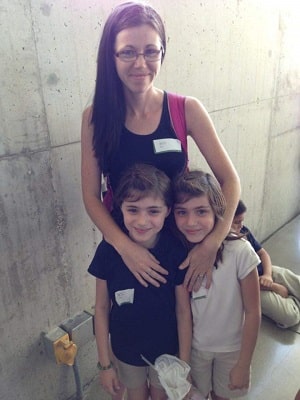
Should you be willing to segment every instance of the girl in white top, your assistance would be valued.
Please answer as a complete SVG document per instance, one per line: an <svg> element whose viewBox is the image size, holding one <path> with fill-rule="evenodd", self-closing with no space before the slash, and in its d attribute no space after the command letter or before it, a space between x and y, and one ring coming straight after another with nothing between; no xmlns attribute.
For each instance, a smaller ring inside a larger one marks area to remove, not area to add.
<svg viewBox="0 0 300 400"><path fill-rule="evenodd" d="M257 266L260 260L250 245L248 241L231 233L223 243L218 252L213 271L212 284L208 290L205 286L205 275L202 285L198 291L191 293L191 305L193 317L193 336L191 346L191 367L193 382L202 394L208 398L210 393L213 400L227 400L231 398L243 396L248 390L250 381L250 365L258 334L260 323L259 285L258 281ZM223 215L225 211L225 200L220 186L214 177L201 171L190 171L176 178L174 182L174 192L175 196L174 215L177 228L190 248L201 242L213 230L216 223Z"/></svg>

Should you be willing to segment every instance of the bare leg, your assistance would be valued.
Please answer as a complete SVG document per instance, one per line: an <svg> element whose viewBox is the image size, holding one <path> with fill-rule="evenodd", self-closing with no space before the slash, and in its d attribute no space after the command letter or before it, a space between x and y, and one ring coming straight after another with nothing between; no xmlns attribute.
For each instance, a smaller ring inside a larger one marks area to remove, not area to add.
<svg viewBox="0 0 300 400"><path fill-rule="evenodd" d="M145 384L137 388L131 389L127 388L127 400L148 400L149 396L149 390L147 382L145 382Z"/></svg>
<svg viewBox="0 0 300 400"><path fill-rule="evenodd" d="M168 398L165 391L163 389L157 388L152 385L150 385L150 395L151 400L167 400Z"/></svg>
<svg viewBox="0 0 300 400"><path fill-rule="evenodd" d="M124 400L125 398L126 391L126 387L120 382L120 388L118 392L115 396L112 396L112 400ZM116 359L112 350L111 345L109 342L109 348L111 360L113 360L113 361L116 366Z"/></svg>
<svg viewBox="0 0 300 400"><path fill-rule="evenodd" d="M125 399L126 389L124 385L120 382L120 388L118 392L115 396L112 396L112 400L123 400Z"/></svg>
<svg viewBox="0 0 300 400"><path fill-rule="evenodd" d="M217 395L216 395L212 390L211 395L212 400L231 400L228 398L221 397Z"/></svg>

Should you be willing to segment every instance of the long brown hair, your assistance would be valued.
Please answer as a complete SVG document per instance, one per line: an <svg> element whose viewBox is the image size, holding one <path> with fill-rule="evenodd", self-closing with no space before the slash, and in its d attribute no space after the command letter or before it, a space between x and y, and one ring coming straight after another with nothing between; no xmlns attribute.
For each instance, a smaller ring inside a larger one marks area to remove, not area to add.
<svg viewBox="0 0 300 400"><path fill-rule="evenodd" d="M105 23L99 46L97 62L97 73L92 115L92 123L94 126L93 144L96 157L101 171L106 175L109 173L111 160L118 147L122 128L125 122L126 114L126 106L122 83L117 73L115 62L115 42L117 34L125 29L146 24L153 28L159 35L163 49L161 62L163 62L166 50L166 36L163 21L157 12L150 6L142 3L134 2L126 2L115 7Z"/></svg>

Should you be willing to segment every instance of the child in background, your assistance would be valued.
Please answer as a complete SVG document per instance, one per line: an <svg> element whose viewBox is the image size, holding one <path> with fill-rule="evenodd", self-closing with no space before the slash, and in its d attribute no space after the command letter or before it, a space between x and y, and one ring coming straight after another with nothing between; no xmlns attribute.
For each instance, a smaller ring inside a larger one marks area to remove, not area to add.
<svg viewBox="0 0 300 400"><path fill-rule="evenodd" d="M258 266L258 270L261 293L260 293L262 313L273 320L281 328L288 328L300 323L300 276L288 269L273 265L269 254L254 237L249 228L243 225L247 208L242 200L240 200L237 207L231 229L235 232L244 234L260 258L261 262Z"/></svg>
<svg viewBox="0 0 300 400"><path fill-rule="evenodd" d="M205 279L200 289L193 293L190 299L193 319L193 332L191 356L191 371L193 382L202 394L208 398L210 393L213 400L224 400L245 395L248 391L250 380L250 365L256 342L260 324L260 314L259 287L257 269L259 258L246 240L235 235L229 235L219 250L213 271L211 288L205 289ZM190 248L202 241L213 229L218 219L222 219L225 209L225 200L218 182L214 177L201 171L190 171L181 175L174 180L174 216L177 228L184 237Z"/></svg>
<svg viewBox="0 0 300 400"><path fill-rule="evenodd" d="M104 240L100 243L88 271L96 278L95 331L99 360L100 380L105 390L114 396L120 391L120 381L127 388L127 400L164 400L168 398L159 381L157 373L144 362L141 355L154 364L156 358L165 353L179 356L183 361L189 362L191 337L191 313L187 312L189 301L183 294L186 290L183 284L185 272L177 268L185 258L187 253L183 245L164 227L165 220L169 214L172 204L171 182L165 173L152 166L140 164L129 168L123 176L114 195L115 208L121 211L123 229L133 241L148 249L164 266L168 270L167 283L157 288L152 285L145 287L135 279L116 250ZM113 364L110 357L109 334L115 359ZM152 271L150 267L147 274L151 275Z"/></svg>

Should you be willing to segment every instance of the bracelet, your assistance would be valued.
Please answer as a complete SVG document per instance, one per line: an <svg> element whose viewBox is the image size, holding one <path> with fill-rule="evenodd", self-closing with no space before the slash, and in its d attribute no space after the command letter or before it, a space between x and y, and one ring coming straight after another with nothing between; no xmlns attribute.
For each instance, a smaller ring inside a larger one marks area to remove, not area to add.
<svg viewBox="0 0 300 400"><path fill-rule="evenodd" d="M101 371L109 370L109 369L113 368L113 363L114 362L110 361L110 364L106 366L102 366L99 361L97 364L97 368Z"/></svg>

